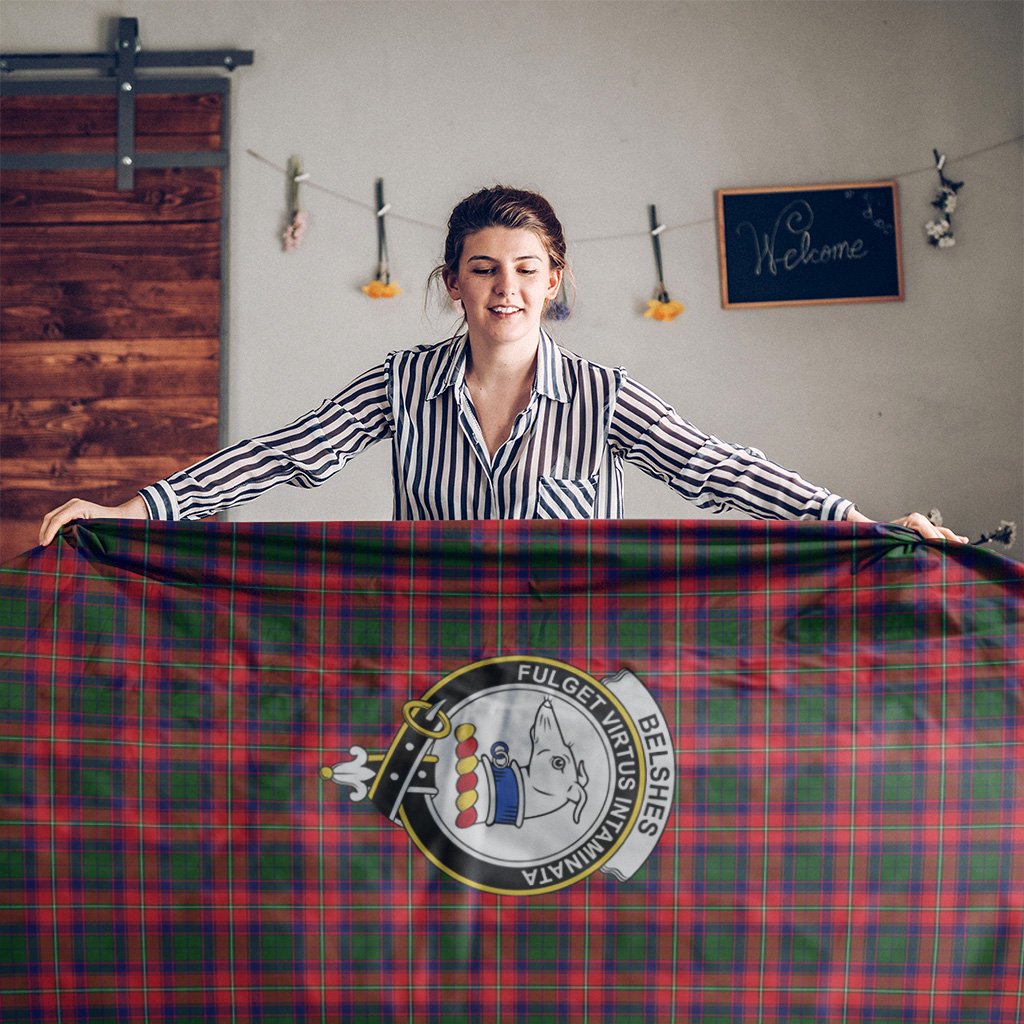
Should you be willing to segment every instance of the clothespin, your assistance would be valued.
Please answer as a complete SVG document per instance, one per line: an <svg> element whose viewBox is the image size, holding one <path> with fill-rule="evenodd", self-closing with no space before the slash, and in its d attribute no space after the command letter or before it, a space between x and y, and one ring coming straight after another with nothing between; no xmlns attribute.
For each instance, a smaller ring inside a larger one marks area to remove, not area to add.
<svg viewBox="0 0 1024 1024"><path fill-rule="evenodd" d="M944 175L944 168L946 160L945 154L940 155L938 151L933 148L933 156L935 160L935 166L940 178L940 182L942 187L951 189L955 193L963 186L964 182L956 182L949 179Z"/></svg>

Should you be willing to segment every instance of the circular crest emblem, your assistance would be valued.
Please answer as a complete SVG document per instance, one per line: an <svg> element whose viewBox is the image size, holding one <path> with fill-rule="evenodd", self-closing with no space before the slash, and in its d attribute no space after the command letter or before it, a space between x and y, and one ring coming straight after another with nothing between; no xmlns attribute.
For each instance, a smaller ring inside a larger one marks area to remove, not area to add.
<svg viewBox="0 0 1024 1024"><path fill-rule="evenodd" d="M540 657L512 656L485 660L460 668L403 708L403 724L383 758L353 746L350 760L323 770L323 776L354 787L354 800L366 794L392 820L401 823L422 853L440 869L472 888L507 895L539 894L567 887L601 869L624 881L636 872L657 844L669 817L674 789L674 753L666 723L652 697L637 677L627 670L600 681L564 663Z"/></svg>

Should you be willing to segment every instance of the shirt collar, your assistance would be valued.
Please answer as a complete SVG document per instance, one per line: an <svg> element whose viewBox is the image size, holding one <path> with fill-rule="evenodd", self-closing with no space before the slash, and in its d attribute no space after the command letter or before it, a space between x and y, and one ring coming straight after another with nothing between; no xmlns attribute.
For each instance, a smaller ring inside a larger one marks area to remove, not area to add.
<svg viewBox="0 0 1024 1024"><path fill-rule="evenodd" d="M541 395L562 403L569 401L570 396L563 356L557 345L547 332L541 329L534 389ZM461 387L464 380L468 350L468 333L454 337L447 342L447 351L439 364L432 384L426 395L428 400L434 399L451 387Z"/></svg>
<svg viewBox="0 0 1024 1024"><path fill-rule="evenodd" d="M548 333L541 328L541 337L538 353L538 361L535 388L539 393L553 400L563 403L570 401L570 393L567 377L567 370L562 352Z"/></svg>

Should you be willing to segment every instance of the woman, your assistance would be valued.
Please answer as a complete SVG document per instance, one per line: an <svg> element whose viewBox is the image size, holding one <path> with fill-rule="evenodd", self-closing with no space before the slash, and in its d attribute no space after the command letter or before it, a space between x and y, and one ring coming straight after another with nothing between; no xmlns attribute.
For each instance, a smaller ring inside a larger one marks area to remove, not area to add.
<svg viewBox="0 0 1024 1024"><path fill-rule="evenodd" d="M622 370L600 366L559 348L541 327L541 319L567 271L563 230L548 202L534 193L498 186L472 194L456 206L449 221L443 264L432 272L463 311L466 331L440 343L394 353L318 408L283 429L232 446L140 492L121 505L108 508L75 498L47 514L40 528L40 544L48 544L63 525L75 519L103 517L176 519L200 518L251 499L280 482L308 488L322 483L359 451L386 437L391 439L395 518L409 519L530 518L616 518L622 516L622 461L632 462L704 508L735 508L755 518L868 520L849 501L813 485L752 449L729 444L703 433ZM915 513L894 521L930 539L967 540Z"/></svg>

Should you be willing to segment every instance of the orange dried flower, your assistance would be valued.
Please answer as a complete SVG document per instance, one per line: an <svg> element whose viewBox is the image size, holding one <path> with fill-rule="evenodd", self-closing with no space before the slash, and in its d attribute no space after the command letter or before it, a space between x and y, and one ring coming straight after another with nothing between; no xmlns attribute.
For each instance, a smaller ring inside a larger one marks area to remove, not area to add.
<svg viewBox="0 0 1024 1024"><path fill-rule="evenodd" d="M683 312L685 308L683 304L677 301L661 301L657 299L653 299L648 302L648 307L643 316L647 318L664 322L672 321Z"/></svg>
<svg viewBox="0 0 1024 1024"><path fill-rule="evenodd" d="M376 279L362 286L362 291L371 298L376 299L390 298L401 294L401 289L397 284Z"/></svg>

